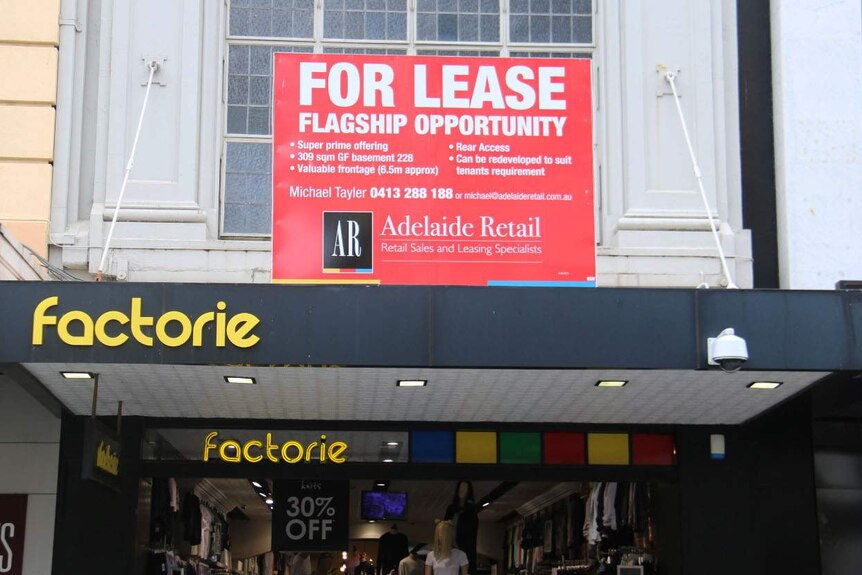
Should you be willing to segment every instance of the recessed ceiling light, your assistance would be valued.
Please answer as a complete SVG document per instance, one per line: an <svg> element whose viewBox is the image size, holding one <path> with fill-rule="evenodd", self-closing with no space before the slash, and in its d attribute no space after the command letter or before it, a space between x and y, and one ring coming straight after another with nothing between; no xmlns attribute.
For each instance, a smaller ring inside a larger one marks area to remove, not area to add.
<svg viewBox="0 0 862 575"><path fill-rule="evenodd" d="M782 385L783 382L757 381L753 382L747 386L750 389L763 389L768 390L775 389Z"/></svg>
<svg viewBox="0 0 862 575"><path fill-rule="evenodd" d="M59 373L66 379L94 379L94 374L87 372L63 371Z"/></svg>
<svg viewBox="0 0 862 575"><path fill-rule="evenodd" d="M373 520L369 520L368 522L370 523L374 523L377 521Z"/></svg>
<svg viewBox="0 0 862 575"><path fill-rule="evenodd" d="M381 487L385 487L386 485L386 483L384 482L378 482L377 481L376 486Z"/></svg>
<svg viewBox="0 0 862 575"><path fill-rule="evenodd" d="M257 488L261 488L263 487L262 484L256 481L251 481L252 485Z"/></svg>
<svg viewBox="0 0 862 575"><path fill-rule="evenodd" d="M265 503L268 505L273 505L274 501L271 497L269 497L265 499Z"/></svg>
<svg viewBox="0 0 862 575"><path fill-rule="evenodd" d="M482 508L484 508L490 505L490 502L485 502L482 504Z"/></svg>
<svg viewBox="0 0 862 575"><path fill-rule="evenodd" d="M397 447L401 444L399 442L391 441L390 442L386 442L385 441L384 446L389 447Z"/></svg>
<svg viewBox="0 0 862 575"><path fill-rule="evenodd" d="M266 493L260 492L258 493L261 497L266 498L268 497Z"/></svg>
<svg viewBox="0 0 862 575"><path fill-rule="evenodd" d="M252 377L238 376L224 376L224 378L227 383L240 384L256 384L256 379Z"/></svg>
<svg viewBox="0 0 862 575"><path fill-rule="evenodd" d="M609 387L618 388L623 387L628 384L628 380L599 380L594 386L601 387Z"/></svg>
<svg viewBox="0 0 862 575"><path fill-rule="evenodd" d="M415 379L411 380L397 380L397 387L423 387L427 385L427 380L419 379Z"/></svg>
<svg viewBox="0 0 862 575"><path fill-rule="evenodd" d="M383 459L382 462L387 463L393 463L394 461L394 460L390 458L385 458L387 459Z"/></svg>

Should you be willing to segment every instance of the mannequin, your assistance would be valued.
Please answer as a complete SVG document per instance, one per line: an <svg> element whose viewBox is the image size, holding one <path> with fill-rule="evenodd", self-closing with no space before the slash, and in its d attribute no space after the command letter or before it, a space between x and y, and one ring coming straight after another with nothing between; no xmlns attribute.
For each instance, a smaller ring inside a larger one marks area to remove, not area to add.
<svg viewBox="0 0 862 575"><path fill-rule="evenodd" d="M445 519L451 521L455 524L457 548L465 552L469 560L469 573L475 573L476 566L478 527L478 512L476 507L472 484L470 481L461 480L457 483L452 502L446 510Z"/></svg>
<svg viewBox="0 0 862 575"><path fill-rule="evenodd" d="M393 524L388 532L384 533L379 540L377 568L379 575L389 575L391 571L398 569L399 562L409 554L408 547L408 540L405 534L399 532L397 524Z"/></svg>
<svg viewBox="0 0 862 575"><path fill-rule="evenodd" d="M418 554L419 549L425 545L420 543L411 550L409 555L400 561L398 568L398 575L424 575L424 560Z"/></svg>

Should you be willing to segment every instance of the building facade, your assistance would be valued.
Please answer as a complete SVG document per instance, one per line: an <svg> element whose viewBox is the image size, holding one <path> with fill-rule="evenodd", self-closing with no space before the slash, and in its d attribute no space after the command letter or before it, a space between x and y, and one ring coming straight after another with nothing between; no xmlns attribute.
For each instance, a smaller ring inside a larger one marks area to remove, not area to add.
<svg viewBox="0 0 862 575"><path fill-rule="evenodd" d="M497 509L526 484L541 485L506 512L542 521L562 499L538 494L550 485L626 483L648 485L657 506L649 540L664 573L856 572L859 528L841 522L842 510L858 507L857 443L847 439L860 429L858 381L862 360L858 292L833 289L837 281L861 279L858 226L860 56L862 21L859 2L656 0L206 0L13 2L10 19L0 23L0 65L17 80L0 85L0 241L7 229L19 239L0 244L9 279L65 279L61 282L0 283L0 308L8 327L0 336L0 461L21 463L0 479L0 494L28 495L23 573L105 572L142 573L151 554L171 548L157 520L159 487L172 480L226 517L238 505L232 487L262 477L266 486L287 478L365 482L484 482L481 502L490 506L477 550L496 561L516 525ZM272 280L273 60L276 52L346 55L576 58L590 61L597 290L427 286L266 286ZM290 466L264 461L207 461L206 439L211 432L236 438L349 436L352 459L344 465ZM269 551L271 513L257 498L277 494L250 491L256 512L235 528L235 558ZM749 356L741 371L729 374L709 364L708 340L730 326L747 341ZM709 207L702 203L667 72L674 73ZM119 444L93 478L93 428ZM349 531L354 544L380 537L385 530L355 512ZM431 520L414 508L402 527L412 540L428 540ZM728 285L709 226L713 220L737 290L709 289ZM147 93L136 151L122 204L119 199ZM93 281L112 235L102 284ZM396 387L397 379L426 382L415 390ZM391 458L380 438L403 449ZM616 391L596 386L599 381L623 383ZM84 374L78 381L64 379L61 371ZM159 64L147 88L150 61Z"/></svg>
<svg viewBox="0 0 862 575"><path fill-rule="evenodd" d="M54 214L52 218L52 263L87 274L95 273L121 185L145 92L148 58L162 62L144 122L134 167L116 232L109 275L125 281L270 281L271 54L276 51L333 53L507 56L591 58L593 71L596 212L599 285L631 287L720 286L722 276L704 207L692 178L692 169L665 72L678 69L682 101L725 252L739 286L752 287L751 240L742 221L739 130L738 65L735 2L701 3L668 0L650 10L623 2L468 2L405 2L357 3L158 3L130 5L67 2L86 31L68 39L70 56L61 63L62 98L73 104L60 114L58 138L71 154L56 163Z"/></svg>

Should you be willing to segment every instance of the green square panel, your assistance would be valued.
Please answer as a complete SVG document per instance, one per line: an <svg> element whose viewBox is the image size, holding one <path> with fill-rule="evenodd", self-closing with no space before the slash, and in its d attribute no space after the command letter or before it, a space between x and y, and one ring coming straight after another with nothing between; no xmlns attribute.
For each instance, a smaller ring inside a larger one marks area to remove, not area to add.
<svg viewBox="0 0 862 575"><path fill-rule="evenodd" d="M529 432L502 432L500 435L500 463L507 464L537 464L541 463L541 434Z"/></svg>

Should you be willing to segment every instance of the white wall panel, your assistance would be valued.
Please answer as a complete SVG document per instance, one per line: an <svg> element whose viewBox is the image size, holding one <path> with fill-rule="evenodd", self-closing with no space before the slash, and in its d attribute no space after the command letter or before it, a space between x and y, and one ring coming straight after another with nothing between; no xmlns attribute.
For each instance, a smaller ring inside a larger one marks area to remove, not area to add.
<svg viewBox="0 0 862 575"><path fill-rule="evenodd" d="M862 28L862 3L858 0L839 0L828 2L779 0L772 3L772 24L777 193L779 236L780 286L789 289L833 289L837 280L862 280L862 194Z"/></svg>
<svg viewBox="0 0 862 575"><path fill-rule="evenodd" d="M152 0L147 2L115 2L113 16L110 113L108 141L108 187L106 191L107 206L116 205L127 160L131 151L144 96L148 72L146 60L156 58L162 66L155 75L135 160L123 206L142 208L160 208L168 210L197 210L197 142L200 125L200 73L202 6L201 0ZM177 216L165 216L169 221Z"/></svg>
<svg viewBox="0 0 862 575"><path fill-rule="evenodd" d="M23 560L23 575L45 575L51 573L52 565L56 507L56 495L29 495L28 500L26 533Z"/></svg>

